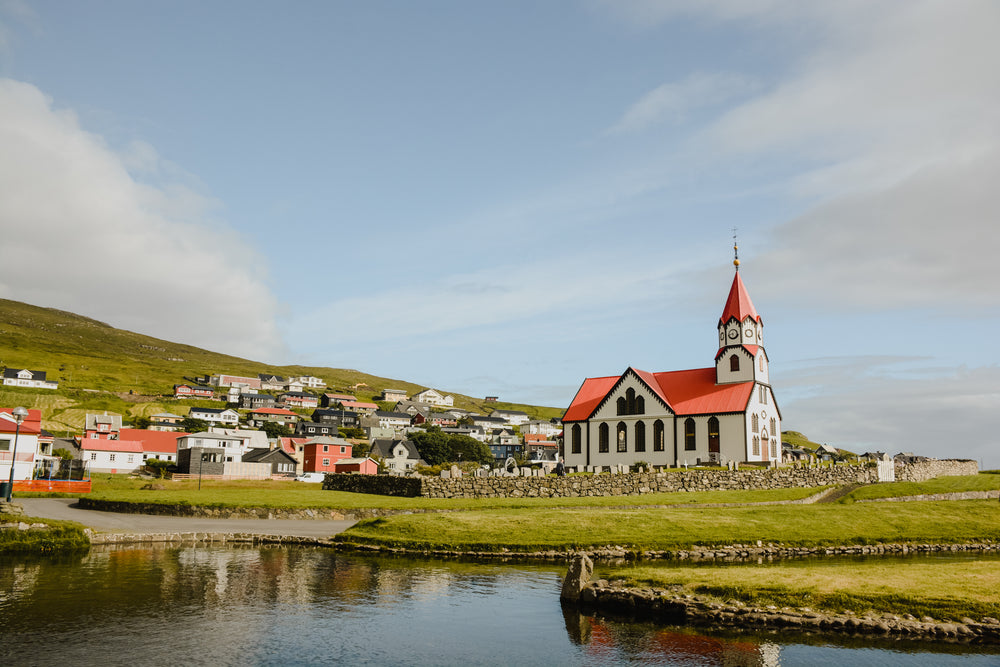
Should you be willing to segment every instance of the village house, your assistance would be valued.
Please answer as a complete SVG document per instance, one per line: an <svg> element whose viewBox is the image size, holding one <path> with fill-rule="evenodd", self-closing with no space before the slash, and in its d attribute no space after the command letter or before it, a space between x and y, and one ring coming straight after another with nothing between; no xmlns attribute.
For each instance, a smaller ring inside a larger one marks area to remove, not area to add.
<svg viewBox="0 0 1000 667"><path fill-rule="evenodd" d="M629 368L619 376L588 378L583 383L563 417L566 466L574 467L630 465L642 460L652 465L677 467L686 463L766 462L779 459L780 420L781 415L770 386L768 359L762 343L763 325L739 273L738 268L718 323L718 346L714 367L656 373Z"/></svg>
<svg viewBox="0 0 1000 667"><path fill-rule="evenodd" d="M213 375L208 378L206 383L214 387L226 388L231 387L242 389L246 389L261 390L261 381L259 377L255 378L231 375L219 374L221 375ZM282 389L279 385L278 389Z"/></svg>
<svg viewBox="0 0 1000 667"><path fill-rule="evenodd" d="M258 374L259 385L255 387L263 391L280 391L284 389L286 384L284 377L271 374Z"/></svg>
<svg viewBox="0 0 1000 667"><path fill-rule="evenodd" d="M427 389L413 395L411 401L419 403L423 403L436 406L451 406L455 403L452 395L444 395L433 389Z"/></svg>
<svg viewBox="0 0 1000 667"><path fill-rule="evenodd" d="M303 392L297 392L289 391L278 396L278 404L287 408L312 409L318 407L318 399L315 395Z"/></svg>
<svg viewBox="0 0 1000 667"><path fill-rule="evenodd" d="M373 416L378 426L385 428L390 428L396 430L402 430L410 427L412 418L408 413L402 412L396 412L376 411ZM362 426L368 425L362 419Z"/></svg>
<svg viewBox="0 0 1000 667"><path fill-rule="evenodd" d="M353 458L343 459L337 462L334 467L337 474L355 474L374 475L378 474L379 469L379 465L376 461L369 457L362 458Z"/></svg>
<svg viewBox="0 0 1000 667"><path fill-rule="evenodd" d="M228 408L220 409L197 407L192 407L189 412L188 417L208 422L210 424L238 425L240 416L236 410Z"/></svg>
<svg viewBox="0 0 1000 667"><path fill-rule="evenodd" d="M332 422L322 423L324 422L306 421L302 420L295 424L294 433L297 436L311 437L326 436L338 436L340 426L336 423Z"/></svg>
<svg viewBox="0 0 1000 667"><path fill-rule="evenodd" d="M188 450L196 448L203 449L217 449L222 451L223 455L222 459L215 462L240 462L244 453L251 449L250 438L220 433L214 433L206 431L182 436L177 439L177 448L179 460L182 450Z"/></svg>
<svg viewBox="0 0 1000 667"><path fill-rule="evenodd" d="M326 386L326 382L317 376L306 375L289 378L289 383L294 383L304 388L317 389L321 389Z"/></svg>
<svg viewBox="0 0 1000 667"><path fill-rule="evenodd" d="M380 398L381 401L386 402L395 402L407 400L407 393L405 390L391 389L383 389Z"/></svg>
<svg viewBox="0 0 1000 667"><path fill-rule="evenodd" d="M271 476L278 478L284 477L290 479L296 476L297 461L294 457L282 449L278 448L274 449L266 448L254 448L246 452L242 458L242 462L247 463L266 463L271 465Z"/></svg>
<svg viewBox="0 0 1000 667"><path fill-rule="evenodd" d="M325 393L320 398L320 406L326 408L337 406L345 401L352 402L356 402L357 398L352 395L333 393Z"/></svg>
<svg viewBox="0 0 1000 667"><path fill-rule="evenodd" d="M398 438L399 439L377 439L372 441L370 456L382 460L384 465L387 470L398 474L402 474L412 470L418 465L426 465L420 456L415 444L411 440Z"/></svg>
<svg viewBox="0 0 1000 667"><path fill-rule="evenodd" d="M27 409L25 414L20 414L26 409L0 408L0 468L5 474L3 481L9 481L12 471L14 480L32 480L38 454L38 440L41 433L41 411L36 409ZM16 436L16 453L14 442Z"/></svg>
<svg viewBox="0 0 1000 667"><path fill-rule="evenodd" d="M562 431L562 426L548 421L540 420L531 420L520 427L521 434L537 434L545 436L547 438L552 438L559 435Z"/></svg>
<svg viewBox="0 0 1000 667"><path fill-rule="evenodd" d="M184 419L182 416L171 413L157 413L149 417L150 423L149 430L155 431L172 432L181 430L180 422Z"/></svg>
<svg viewBox="0 0 1000 667"><path fill-rule="evenodd" d="M264 408L276 408L277 400L274 395L266 393L240 393L237 398L237 404L240 409L249 410L254 410Z"/></svg>
<svg viewBox="0 0 1000 667"><path fill-rule="evenodd" d="M250 411L247 415L247 425L258 428L268 422L272 422L282 424L288 426L292 426L303 418L300 415L288 409L280 408L262 408Z"/></svg>
<svg viewBox="0 0 1000 667"><path fill-rule="evenodd" d="M175 398L199 398L214 399L214 390L211 386L198 385L174 384L173 389Z"/></svg>
<svg viewBox="0 0 1000 667"><path fill-rule="evenodd" d="M3 372L3 385L43 389L58 389L58 382L54 382L47 380L45 371L34 371L26 369L19 369L5 368Z"/></svg>
<svg viewBox="0 0 1000 667"><path fill-rule="evenodd" d="M119 438L119 434L122 426L122 419L121 415L105 412L102 414L88 414L85 416L84 439L110 439L115 440Z"/></svg>
<svg viewBox="0 0 1000 667"><path fill-rule="evenodd" d="M318 437L307 440L303 445L303 472L311 472L330 473L335 472L336 463L341 460L351 458L353 445L344 439L337 437Z"/></svg>
<svg viewBox="0 0 1000 667"><path fill-rule="evenodd" d="M341 409L316 409L311 414L312 421L327 424L332 424L349 428L357 427L360 425L359 416L357 412Z"/></svg>
<svg viewBox="0 0 1000 667"><path fill-rule="evenodd" d="M529 422L530 417L523 411L497 409L490 413L490 416L503 419L508 425L515 426L520 426Z"/></svg>
<svg viewBox="0 0 1000 667"><path fill-rule="evenodd" d="M497 417L478 415L470 415L473 425L480 427L488 434L498 431L503 430L508 427L507 421L501 417Z"/></svg>

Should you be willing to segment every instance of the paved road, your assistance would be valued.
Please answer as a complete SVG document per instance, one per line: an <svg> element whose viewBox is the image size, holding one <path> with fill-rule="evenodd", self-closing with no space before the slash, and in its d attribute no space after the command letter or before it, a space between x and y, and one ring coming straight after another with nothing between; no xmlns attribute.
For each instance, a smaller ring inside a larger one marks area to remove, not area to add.
<svg viewBox="0 0 1000 667"><path fill-rule="evenodd" d="M346 529L356 522L347 520L233 519L192 518L139 514L129 514L80 509L75 506L76 500L72 498L15 498L14 502L23 506L26 514L33 517L75 521L99 532L141 534L169 532L252 533L257 534L327 538Z"/></svg>

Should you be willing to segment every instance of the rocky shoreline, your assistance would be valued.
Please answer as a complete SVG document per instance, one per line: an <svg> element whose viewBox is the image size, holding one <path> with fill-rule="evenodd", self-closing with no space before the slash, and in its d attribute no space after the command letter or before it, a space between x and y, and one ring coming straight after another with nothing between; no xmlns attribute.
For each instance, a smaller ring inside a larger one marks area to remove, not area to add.
<svg viewBox="0 0 1000 667"><path fill-rule="evenodd" d="M582 555L574 559L564 580L561 596L565 604L576 604L583 611L597 611L654 619L672 624L724 627L740 630L795 632L865 637L878 636L896 639L946 641L951 642L1000 644L1000 620L990 617L976 619L965 617L958 620L917 617L909 614L872 614L860 615L847 611L840 613L803 608L755 607L734 599L722 602L701 596L686 594L679 588L632 588L605 580L590 581L593 569L593 561Z"/></svg>

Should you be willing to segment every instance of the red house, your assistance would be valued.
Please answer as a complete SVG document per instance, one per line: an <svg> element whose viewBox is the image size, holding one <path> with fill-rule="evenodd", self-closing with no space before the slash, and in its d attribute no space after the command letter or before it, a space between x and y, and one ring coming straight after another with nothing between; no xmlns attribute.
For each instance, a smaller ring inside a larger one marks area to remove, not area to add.
<svg viewBox="0 0 1000 667"><path fill-rule="evenodd" d="M201 386L193 386L183 385L174 385L174 396L177 398L188 398L192 397L203 398L214 398L214 391L211 387Z"/></svg>
<svg viewBox="0 0 1000 667"><path fill-rule="evenodd" d="M324 436L310 440L303 444L303 472L336 472L336 465L338 461L351 458L353 446L344 439Z"/></svg>

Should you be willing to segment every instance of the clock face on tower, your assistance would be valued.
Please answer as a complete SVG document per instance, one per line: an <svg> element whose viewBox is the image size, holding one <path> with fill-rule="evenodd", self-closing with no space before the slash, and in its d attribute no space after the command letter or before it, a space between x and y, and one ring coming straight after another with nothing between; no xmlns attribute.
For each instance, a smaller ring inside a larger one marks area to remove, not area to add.
<svg viewBox="0 0 1000 667"><path fill-rule="evenodd" d="M735 330L730 330L728 335L730 339L734 339L738 337L738 332Z"/></svg>
<svg viewBox="0 0 1000 667"><path fill-rule="evenodd" d="M754 333L753 329L749 328L747 328L744 333L747 338L754 338Z"/></svg>

